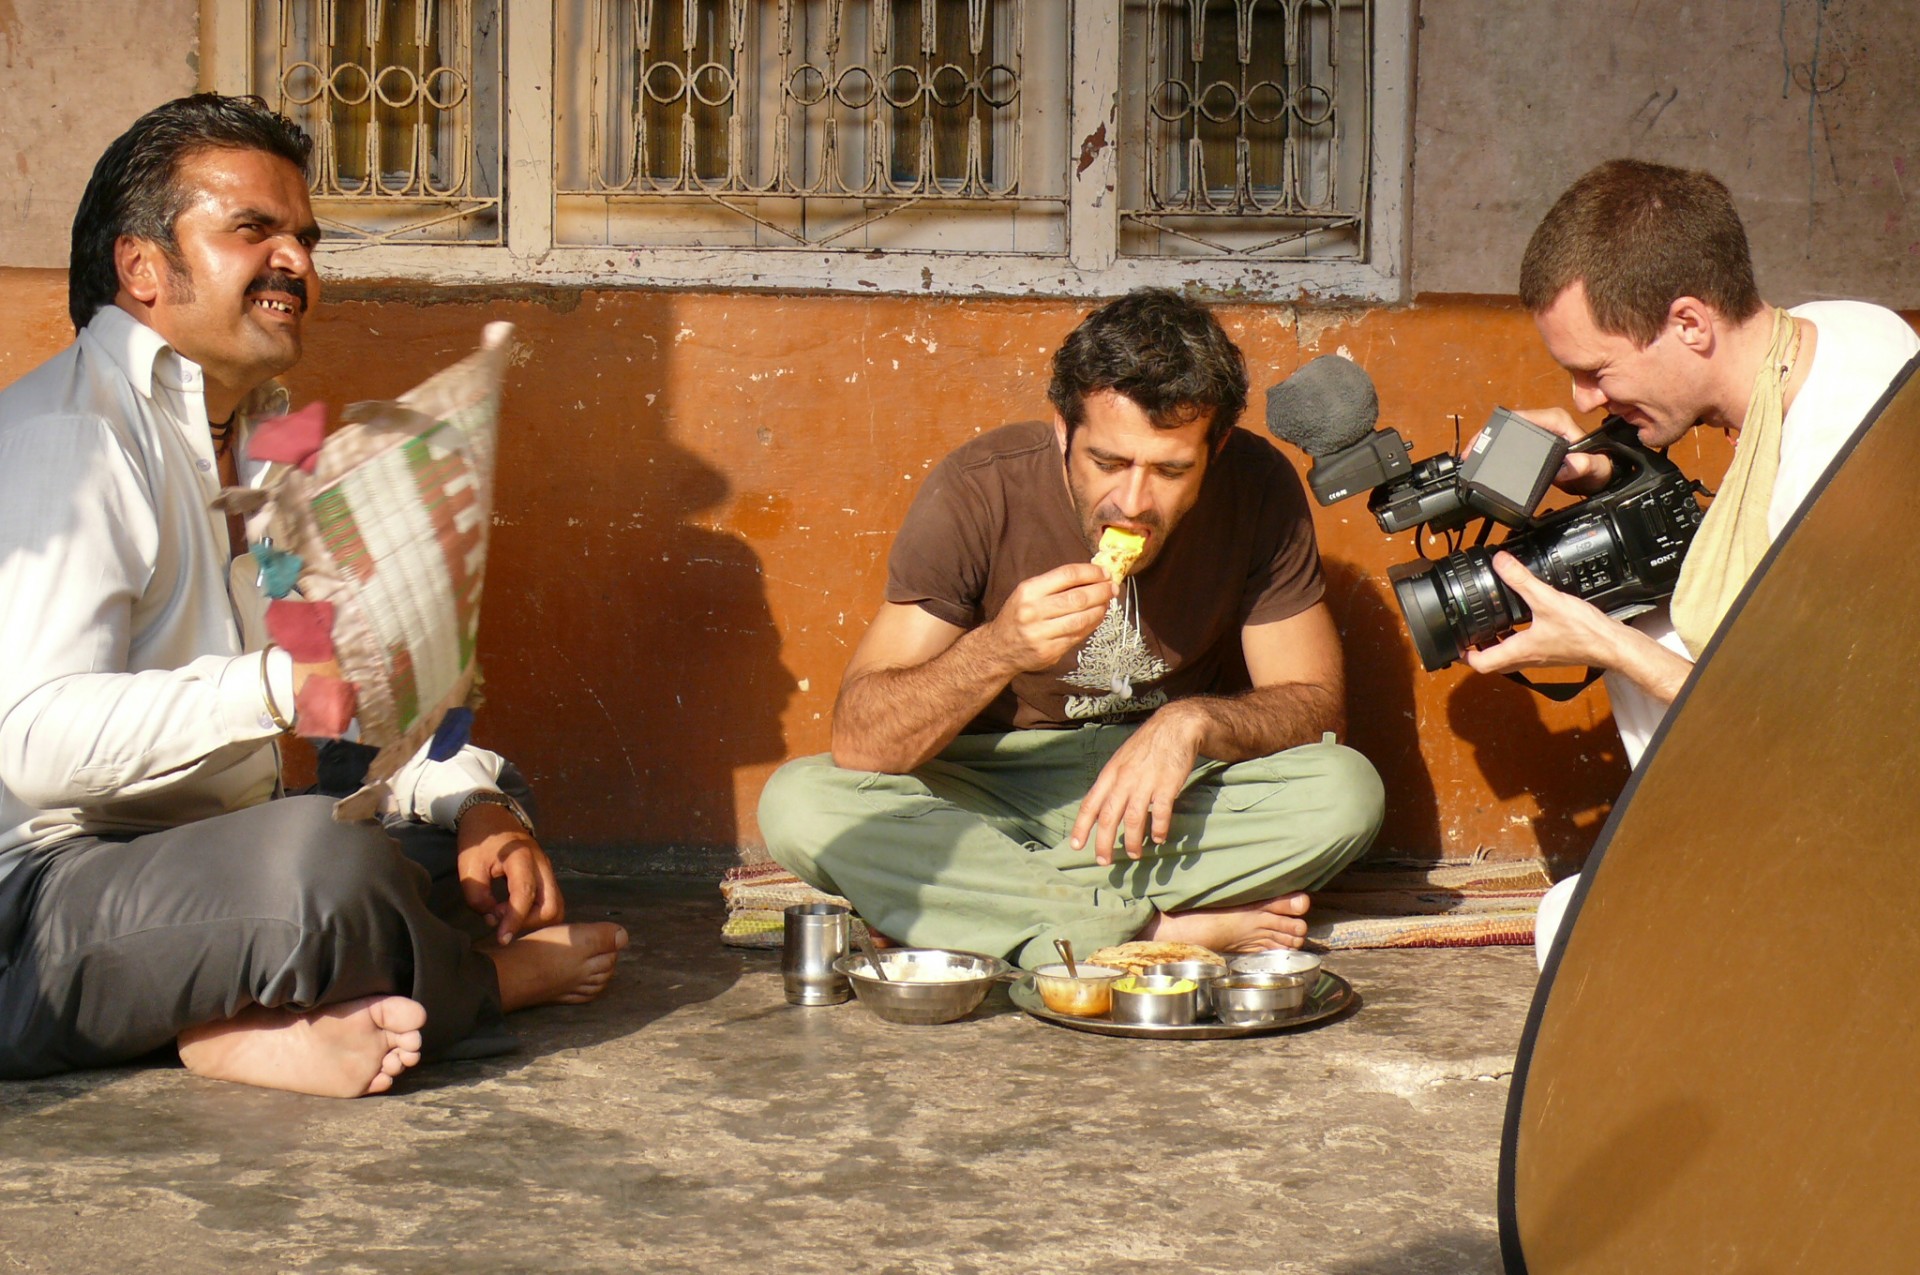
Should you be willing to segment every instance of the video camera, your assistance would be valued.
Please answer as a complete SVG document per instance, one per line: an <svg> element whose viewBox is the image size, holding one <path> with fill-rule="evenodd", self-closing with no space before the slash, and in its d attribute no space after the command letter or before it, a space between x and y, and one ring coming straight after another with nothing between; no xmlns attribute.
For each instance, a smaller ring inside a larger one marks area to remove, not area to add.
<svg viewBox="0 0 1920 1275"><path fill-rule="evenodd" d="M1465 650L1492 645L1531 617L1525 603L1493 571L1492 553L1504 549L1545 582L1622 620L1647 610L1671 594L1702 513L1695 484L1661 453L1642 446L1631 424L1610 416L1596 432L1572 444L1504 409L1495 409L1487 425L1459 457L1445 453L1415 462L1398 432L1375 428L1379 402L1366 373L1345 358L1326 356L1312 361L1268 393L1267 421L1270 431L1314 457L1307 483L1323 506L1369 490L1368 507L1384 532L1453 532L1453 552L1390 567L1389 579L1424 668L1435 672L1460 659ZM1604 453L1614 462L1606 487L1576 504L1535 517L1535 510L1568 451ZM1476 544L1458 548L1459 529L1483 519ZM1515 530L1492 548L1484 544L1494 521Z"/></svg>

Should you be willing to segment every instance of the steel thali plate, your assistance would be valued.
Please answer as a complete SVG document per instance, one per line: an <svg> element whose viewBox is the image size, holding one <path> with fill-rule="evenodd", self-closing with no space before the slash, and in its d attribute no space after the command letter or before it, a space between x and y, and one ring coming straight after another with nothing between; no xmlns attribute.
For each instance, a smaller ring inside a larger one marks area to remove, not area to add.
<svg viewBox="0 0 1920 1275"><path fill-rule="evenodd" d="M1358 994L1342 976L1323 969L1300 1007L1267 1023L1237 1025L1208 1020L1179 1026L1115 1023L1108 1017L1086 1017L1062 1014L1047 1007L1038 992L1029 973L1021 973L1008 990L1014 1005L1033 1017L1067 1028L1102 1035L1133 1038L1201 1040L1234 1038L1286 1031L1318 1023L1340 1014L1358 1001Z"/></svg>

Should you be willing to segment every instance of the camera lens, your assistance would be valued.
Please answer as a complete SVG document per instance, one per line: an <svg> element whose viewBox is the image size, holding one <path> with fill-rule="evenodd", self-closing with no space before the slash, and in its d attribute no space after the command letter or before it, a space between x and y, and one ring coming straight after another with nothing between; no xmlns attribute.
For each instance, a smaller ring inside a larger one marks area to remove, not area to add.
<svg viewBox="0 0 1920 1275"><path fill-rule="evenodd" d="M1437 564L1400 575L1402 567L1395 567L1390 574L1396 599L1424 668L1429 672L1443 668L1458 658L1461 652L1444 598Z"/></svg>
<svg viewBox="0 0 1920 1275"><path fill-rule="evenodd" d="M1484 549L1468 549L1430 563L1406 564L1389 569L1395 595L1425 670L1436 671L1458 660L1465 650L1485 645L1529 617L1525 605L1500 582L1492 567L1492 554Z"/></svg>

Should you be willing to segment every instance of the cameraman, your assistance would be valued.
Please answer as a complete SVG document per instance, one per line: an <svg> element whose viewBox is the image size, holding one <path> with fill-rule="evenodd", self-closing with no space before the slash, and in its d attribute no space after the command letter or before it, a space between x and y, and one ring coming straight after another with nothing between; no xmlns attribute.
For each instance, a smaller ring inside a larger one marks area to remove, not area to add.
<svg viewBox="0 0 1920 1275"><path fill-rule="evenodd" d="M1746 235L1726 187L1711 175L1633 160L1613 160L1590 170L1560 197L1531 237L1521 268L1520 293L1552 357L1572 374L1574 408L1584 413L1602 409L1634 425L1643 444L1664 449L1703 424L1733 434L1735 455L1686 557L1671 604L1626 624L1543 583L1509 554L1496 554L1494 568L1531 608L1532 625L1499 644L1466 655L1480 673L1583 664L1603 670L1630 764L1636 764L1696 660L1772 541L1920 343L1907 323L1888 309L1853 301L1815 302L1787 310L1763 303L1756 289ZM1598 491L1611 475L1607 457L1569 454L1555 480L1570 492ZM1577 878L1559 883L1542 904L1536 940L1542 965ZM1585 433L1565 409L1520 413L1571 440Z"/></svg>

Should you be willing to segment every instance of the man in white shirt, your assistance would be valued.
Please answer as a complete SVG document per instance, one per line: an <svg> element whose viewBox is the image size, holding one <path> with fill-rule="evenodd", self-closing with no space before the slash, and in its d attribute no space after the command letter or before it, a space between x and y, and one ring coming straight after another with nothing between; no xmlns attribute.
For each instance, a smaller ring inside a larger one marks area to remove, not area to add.
<svg viewBox="0 0 1920 1275"><path fill-rule="evenodd" d="M306 192L307 136L256 99L200 94L149 111L101 157L76 215L69 287L76 343L0 395L0 1078L122 1062L174 1042L190 1070L224 1079L339 1097L381 1092L423 1056L475 1056L509 1047L499 1015L528 1005L590 999L606 985L627 935L614 924L568 925L553 869L534 838L519 776L496 755L473 747L442 763L418 757L396 778L386 826L336 824L324 796L279 799L278 735L290 726L299 687L316 671L265 644L261 596L239 527L209 503L222 487L258 479L265 466L245 460L249 424L285 409L274 378L299 359L304 316L319 294L311 254L319 235ZM487 923L482 943L448 922L460 898Z"/></svg>
<svg viewBox="0 0 1920 1275"><path fill-rule="evenodd" d="M1625 624L1541 582L1509 554L1495 554L1494 568L1533 612L1530 627L1466 658L1480 672L1581 664L1606 671L1608 689L1630 761L1636 764L1697 659L1758 562L1890 383L1920 348L1911 326L1888 309L1853 301L1815 302L1784 311L1761 301L1743 228L1726 187L1707 173L1618 159L1592 169L1563 194L1534 233L1522 262L1520 292L1551 355L1572 374L1574 407L1624 418L1647 446L1665 448L1699 425L1733 433L1736 456L1687 555L1672 605ZM1611 468L1603 455L1569 454L1555 480L1571 491L1591 492L1605 485ZM1543 904L1536 940L1543 965L1576 879L1560 883ZM1522 414L1572 440L1587 432L1560 408Z"/></svg>

